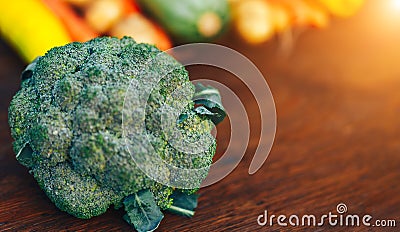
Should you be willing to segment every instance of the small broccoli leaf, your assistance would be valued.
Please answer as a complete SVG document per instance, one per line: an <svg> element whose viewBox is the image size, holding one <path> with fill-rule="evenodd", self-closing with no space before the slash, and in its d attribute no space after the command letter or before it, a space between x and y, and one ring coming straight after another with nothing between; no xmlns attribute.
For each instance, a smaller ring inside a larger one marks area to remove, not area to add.
<svg viewBox="0 0 400 232"><path fill-rule="evenodd" d="M202 106L199 106L194 109L194 110L197 114L202 115L209 116L211 117L216 115L216 114L208 110L206 107Z"/></svg>
<svg viewBox="0 0 400 232"><path fill-rule="evenodd" d="M154 231L159 225L164 216L155 202L153 194L148 190L142 190L137 193L130 195L124 199L123 203L125 210L128 213L123 217L129 224L133 225L135 229L139 232L143 232Z"/></svg>
<svg viewBox="0 0 400 232"><path fill-rule="evenodd" d="M16 156L16 159L22 164L27 167L31 167L34 162L33 159L33 151L29 143L25 143L25 145L21 148Z"/></svg>
<svg viewBox="0 0 400 232"><path fill-rule="evenodd" d="M40 56L36 58L25 68L26 69L22 72L21 77L22 81L26 80L32 77L34 71L36 67L36 65L40 57Z"/></svg>
<svg viewBox="0 0 400 232"><path fill-rule="evenodd" d="M225 118L226 114L225 109L223 108L220 94L218 90L210 86L205 86L198 82L195 86L196 90L194 95L193 100L197 107L195 107L195 112L200 115L205 116L211 120L215 124L219 123Z"/></svg>
<svg viewBox="0 0 400 232"><path fill-rule="evenodd" d="M198 194L194 194L188 195L179 191L175 191L170 197L173 199L173 203L171 207L167 210L168 212L179 215L188 217L192 217L193 216L195 212L194 210L197 206Z"/></svg>

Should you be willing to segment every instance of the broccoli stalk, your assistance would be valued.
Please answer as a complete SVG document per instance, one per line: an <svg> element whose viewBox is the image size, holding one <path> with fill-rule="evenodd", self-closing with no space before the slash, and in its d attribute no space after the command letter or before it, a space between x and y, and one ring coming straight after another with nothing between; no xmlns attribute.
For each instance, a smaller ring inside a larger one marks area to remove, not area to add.
<svg viewBox="0 0 400 232"><path fill-rule="evenodd" d="M188 168L210 167L217 143L210 133L214 125L212 121L219 122L225 117L218 92L210 87L199 86L202 93L212 93L211 101L194 99L195 92L184 67L169 56L168 60L178 66L157 84L141 75L141 69L160 70L167 68L168 64L160 62L155 66L146 67L146 62L161 53L156 47L146 44L139 44L127 37L121 39L102 37L83 43L74 42L61 47L55 47L29 65L22 74L21 88L12 101L9 108L9 119L17 160L29 169L41 188L58 208L76 217L85 219L102 214L112 205L117 208L125 204L128 220L139 231L148 231L156 228L163 217L158 211L169 209L174 203L173 194L182 190L159 183L144 173L137 165L126 147L122 126L124 98L131 81L135 80L143 86L154 86L144 109L131 109L145 111L146 135L158 156L168 163L177 167ZM186 105L176 121L176 127L188 140L195 140L200 136L207 136L212 139L211 145L205 149L202 155L195 157L175 148L160 126L159 108L164 105L175 107L179 105ZM185 85L189 85L190 94L170 97L174 90ZM144 224L138 212L152 211L154 222ZM200 183L206 177L202 174L194 183ZM191 190L184 190L193 194L199 186ZM196 110L198 103L202 108ZM206 91L207 87L213 90Z"/></svg>

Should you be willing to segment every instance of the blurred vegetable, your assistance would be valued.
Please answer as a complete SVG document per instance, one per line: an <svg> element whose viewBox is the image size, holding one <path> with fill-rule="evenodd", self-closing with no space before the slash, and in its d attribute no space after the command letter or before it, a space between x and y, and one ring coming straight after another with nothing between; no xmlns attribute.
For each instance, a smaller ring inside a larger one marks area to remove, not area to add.
<svg viewBox="0 0 400 232"><path fill-rule="evenodd" d="M272 19L272 13L271 8L268 2L264 0L248 0L244 1L238 1L232 2L232 11L234 27L238 33L246 42L254 44L260 43L264 42L272 37L274 33L275 26Z"/></svg>
<svg viewBox="0 0 400 232"><path fill-rule="evenodd" d="M322 28L327 26L329 20L328 17L329 12L326 11L323 7L319 7L315 2L315 0L277 0L274 2L278 2L288 9L291 13L294 26L313 26L318 28Z"/></svg>
<svg viewBox="0 0 400 232"><path fill-rule="evenodd" d="M272 16L272 19L271 19L274 25L275 31L277 33L283 32L289 28L290 28L291 24L291 17L290 13L286 8L279 4L276 4L272 2L270 4Z"/></svg>
<svg viewBox="0 0 400 232"><path fill-rule="evenodd" d="M310 27L323 28L328 25L330 16L348 17L354 14L363 4L365 0L182 0L40 0L23 0L19 1L9 1L3 5L0 17L0 31L3 35L18 51L27 61L32 61L36 56L41 55L51 47L64 44L73 41L85 41L101 35L109 35L118 37L129 36L133 37L136 41L153 44L163 50L169 49L172 45L169 36L179 43L210 41L225 31L230 21L232 20L234 29L241 38L249 44L258 44L267 41L277 35L290 41L293 35L292 30L298 27L305 28ZM137 3L144 9L143 13ZM155 20L149 19L146 14ZM23 17L29 14L29 18Z"/></svg>
<svg viewBox="0 0 400 232"><path fill-rule="evenodd" d="M2 36L16 49L27 62L30 62L38 56L44 55L46 51L55 46L60 46L70 42L71 40L66 29L64 27L62 23L40 0L19 0L17 1L8 1L4 4L2 4L0 16L0 28Z"/></svg>
<svg viewBox="0 0 400 232"><path fill-rule="evenodd" d="M248 0L244 1L238 0L229 0L232 9L234 28L245 41L252 44L257 44L262 43L270 39L277 34L283 33L296 27L310 27L323 28L327 26L329 21L329 13L326 8L319 3L318 0Z"/></svg>
<svg viewBox="0 0 400 232"><path fill-rule="evenodd" d="M352 15L359 10L359 8L363 5L364 1L365 0L315 0L320 3L325 7L326 7L328 11L332 14L336 16L343 17L348 17Z"/></svg>
<svg viewBox="0 0 400 232"><path fill-rule="evenodd" d="M49 8L51 10L55 13L64 24L70 35L73 40L83 42L99 36L98 33L91 29L86 23L74 10L71 6L62 0L42 0Z"/></svg>
<svg viewBox="0 0 400 232"><path fill-rule="evenodd" d="M226 0L187 0L183 1L179 0L171 0L167 1L163 0L140 0L139 2L142 7L163 26L166 31L178 42L194 42L207 41L216 37L222 33L227 26L230 16L229 6Z"/></svg>
<svg viewBox="0 0 400 232"><path fill-rule="evenodd" d="M86 41L101 35L108 35L121 38L125 36L131 36L138 42L153 44L163 50L171 48L172 44L165 32L158 26L152 22L139 12L139 8L136 4L134 0L94 0L80 1L72 0L71 5L64 0L42 0L60 19L64 24L74 41ZM85 18L81 17L77 12L84 12ZM76 11L72 6L73 3L79 11Z"/></svg>
<svg viewBox="0 0 400 232"><path fill-rule="evenodd" d="M322 7L314 0L304 0L305 4L309 11L309 25L318 28L323 28L328 26L329 22L329 13L326 9Z"/></svg>
<svg viewBox="0 0 400 232"><path fill-rule="evenodd" d="M124 15L128 15L132 13L136 13L140 12L139 6L137 4L135 0L120 0L122 5Z"/></svg>
<svg viewBox="0 0 400 232"><path fill-rule="evenodd" d="M92 1L93 0L62 0L68 3L70 3L76 6L84 6L88 4L88 3Z"/></svg>
<svg viewBox="0 0 400 232"><path fill-rule="evenodd" d="M121 0L97 0L89 3L85 11L85 18L89 25L94 29L100 33L104 33L110 29L115 23L123 17L124 9L123 5Z"/></svg>
<svg viewBox="0 0 400 232"><path fill-rule="evenodd" d="M164 50L170 49L172 45L168 37L162 29L146 18L142 15L138 13L133 13L128 16L115 24L110 31L110 36L115 36L121 38L124 36L130 36L136 40L136 42L143 42L156 45L159 49Z"/></svg>

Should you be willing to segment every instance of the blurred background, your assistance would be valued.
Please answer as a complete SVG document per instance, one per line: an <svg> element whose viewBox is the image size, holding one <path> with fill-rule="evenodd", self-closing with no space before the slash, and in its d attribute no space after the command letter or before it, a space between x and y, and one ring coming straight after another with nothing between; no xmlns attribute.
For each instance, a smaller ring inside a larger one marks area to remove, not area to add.
<svg viewBox="0 0 400 232"><path fill-rule="evenodd" d="M271 40L279 40L279 48L281 53L290 53L298 37L305 31L311 29L323 29L329 26L334 18L347 18L356 14L365 5L365 0L206 0L202 1L196 0L173 1L153 0L26 0L20 1L3 3L0 19L1 32L3 36L27 62L38 56L43 54L52 47L75 41L85 41L98 36L113 36L117 37L130 36L140 42L154 44L162 50L166 50L174 45L193 42L212 42L224 36L237 37L242 42L256 46ZM378 15L398 15L400 4L398 0L378 1L377 15L369 15L374 18ZM388 18L388 22L397 20Z"/></svg>
<svg viewBox="0 0 400 232"><path fill-rule="evenodd" d="M160 0L25 0L4 2L0 11L0 34L4 42L15 51L24 63L28 63L54 46L58 46L74 41L85 41L98 36L133 37L136 41L154 44L163 51L177 45L195 42L213 42L226 45L245 53L255 51L252 60L265 59L261 66L278 60L288 62L296 57L296 50L304 49L299 53L311 59L303 59L303 62L315 62L319 69L329 69L317 63L323 61L317 57L323 47L329 47L331 53L329 65L343 65L351 61L351 67L342 74L347 81L367 83L371 80L386 78L393 75L400 48L396 44L400 36L400 0L203 0L164 1ZM301 45L304 37L316 37L309 47ZM360 72L365 73L361 81L356 79ZM371 72L379 72L380 77L371 77ZM376 62L384 58L386 62ZM271 53L273 59L267 59Z"/></svg>
<svg viewBox="0 0 400 232"><path fill-rule="evenodd" d="M0 185L5 187L0 189L0 228L43 230L54 229L88 230L92 229L117 230L130 229L113 211L89 221L79 220L57 210L44 195L26 169L17 163L11 148L11 140L7 120L7 108L20 83L19 76L25 65L52 47L75 41L83 41L102 35L121 37L127 35L138 41L154 44L164 51L176 45L194 42L211 42L221 44L237 50L254 62L267 80L275 100L278 120L275 142L266 164L254 175L248 175L248 167L259 141L260 119L254 98L242 82L225 71L210 67L188 66L192 80L208 78L226 85L240 97L248 113L251 131L250 143L242 162L227 178L212 186L200 190L201 196L196 216L188 221L168 214L160 227L161 231L188 230L192 231L257 230L256 218L265 208L276 213L293 214L312 213L318 215L333 211L339 202L346 202L349 212L372 215L376 218L397 218L400 205L400 142L400 64L400 0L161 0L20 0L16 1L3 1L0 10L0 155ZM230 130L229 120L225 120L218 128L217 159L229 146ZM341 228L323 228L336 231ZM366 228L354 228L356 232Z"/></svg>

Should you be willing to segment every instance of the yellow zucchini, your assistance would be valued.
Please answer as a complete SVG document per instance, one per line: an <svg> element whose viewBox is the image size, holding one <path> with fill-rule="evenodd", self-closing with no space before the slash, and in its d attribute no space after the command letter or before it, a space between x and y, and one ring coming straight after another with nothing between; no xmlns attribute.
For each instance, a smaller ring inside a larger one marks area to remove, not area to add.
<svg viewBox="0 0 400 232"><path fill-rule="evenodd" d="M0 12L0 33L19 53L26 62L31 62L38 56L44 55L46 51L55 46L60 46L70 42L70 38L67 31L57 17L39 0L16 0L14 1L8 1L4 5L3 3Z"/></svg>

